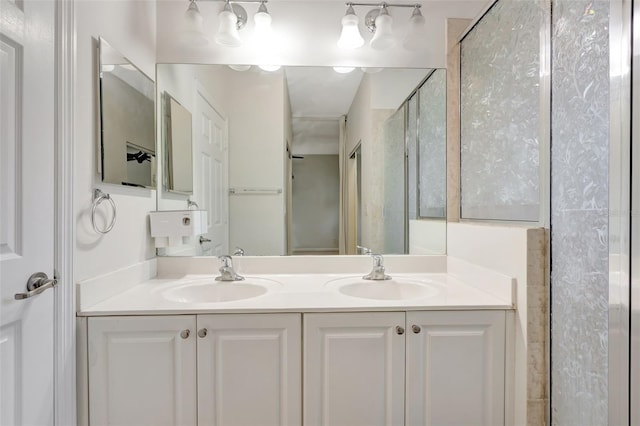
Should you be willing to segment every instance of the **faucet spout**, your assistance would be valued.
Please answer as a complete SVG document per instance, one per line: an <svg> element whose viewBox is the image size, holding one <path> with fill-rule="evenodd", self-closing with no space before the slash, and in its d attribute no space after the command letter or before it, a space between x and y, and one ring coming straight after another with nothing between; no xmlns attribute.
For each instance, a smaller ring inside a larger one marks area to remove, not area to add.
<svg viewBox="0 0 640 426"><path fill-rule="evenodd" d="M219 269L220 275L214 279L217 281L240 281L245 278L236 273L233 267L232 260L231 256L227 255L222 255L217 258L221 261L221 265Z"/></svg>
<svg viewBox="0 0 640 426"><path fill-rule="evenodd" d="M379 254L371 254L373 262L373 267L371 272L363 277L363 279L368 280L390 280L392 276L386 275L385 270L383 263L383 256Z"/></svg>

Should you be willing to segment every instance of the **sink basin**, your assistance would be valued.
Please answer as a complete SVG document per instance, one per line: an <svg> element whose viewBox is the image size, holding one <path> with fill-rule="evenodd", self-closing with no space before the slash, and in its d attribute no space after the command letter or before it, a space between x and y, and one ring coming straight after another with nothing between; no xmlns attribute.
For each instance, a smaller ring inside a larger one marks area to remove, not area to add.
<svg viewBox="0 0 640 426"><path fill-rule="evenodd" d="M212 280L187 283L176 286L165 290L162 294L164 298L172 301L186 303L214 303L234 301L254 298L263 295L269 290L269 286L277 283L264 280L250 279L252 280L229 282L220 282Z"/></svg>
<svg viewBox="0 0 640 426"><path fill-rule="evenodd" d="M367 299L384 300L402 300L422 298L435 296L439 291L437 287L425 281L401 278L381 281L369 280L354 277L335 280L330 283L332 287L336 288L340 293L348 296Z"/></svg>

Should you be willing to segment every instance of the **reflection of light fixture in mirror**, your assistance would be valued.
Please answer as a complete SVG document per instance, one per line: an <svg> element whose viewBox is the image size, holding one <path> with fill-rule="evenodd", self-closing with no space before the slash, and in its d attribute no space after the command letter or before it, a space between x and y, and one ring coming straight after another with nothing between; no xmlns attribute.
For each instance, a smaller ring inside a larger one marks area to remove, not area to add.
<svg viewBox="0 0 640 426"><path fill-rule="evenodd" d="M359 20L354 11L352 4L349 3L347 11L342 20L342 30L341 35L337 43L337 46L342 49L354 49L363 46L364 40L358 27Z"/></svg>
<svg viewBox="0 0 640 426"><path fill-rule="evenodd" d="M235 64L233 65L228 65L228 67L236 71L243 72L249 70L251 67L251 65L241 65Z"/></svg>
<svg viewBox="0 0 640 426"><path fill-rule="evenodd" d="M373 49L380 50L388 49L394 46L396 42L393 36L392 27L392 18L389 14L387 8L387 4L383 3L379 9L375 9L369 12L366 20L370 31L374 32L374 36L370 42L370 45ZM371 21L374 23L371 25Z"/></svg>
<svg viewBox="0 0 640 426"><path fill-rule="evenodd" d="M414 51L418 50L423 47L426 39L426 32L425 19L420 10L420 6L416 5L410 19L408 28L403 41L404 48Z"/></svg>
<svg viewBox="0 0 640 426"><path fill-rule="evenodd" d="M272 18L268 11L266 6L265 1L262 1L259 7L257 12L254 17L255 23L255 37L260 41L264 43L268 43L272 33L271 28Z"/></svg>
<svg viewBox="0 0 640 426"><path fill-rule="evenodd" d="M202 46L207 45L209 41L203 29L203 19L195 0L191 0L188 8L184 15L183 26L183 30L181 35L182 41L186 44L194 46Z"/></svg>
<svg viewBox="0 0 640 426"><path fill-rule="evenodd" d="M384 69L381 67L362 67L361 70L366 73L371 74L377 73L382 71Z"/></svg>
<svg viewBox="0 0 640 426"><path fill-rule="evenodd" d="M216 43L229 47L239 47L242 43L238 30L244 27L247 21L247 17L246 10L241 6L236 4L232 4L227 0L223 9L219 15L219 26L215 38Z"/></svg>
<svg viewBox="0 0 640 426"><path fill-rule="evenodd" d="M265 71L269 72L273 72L278 70L282 67L279 65L259 65L259 68Z"/></svg>
<svg viewBox="0 0 640 426"><path fill-rule="evenodd" d="M350 73L355 70L355 67L344 67L336 66L332 68L334 69L334 71L341 74L345 74Z"/></svg>

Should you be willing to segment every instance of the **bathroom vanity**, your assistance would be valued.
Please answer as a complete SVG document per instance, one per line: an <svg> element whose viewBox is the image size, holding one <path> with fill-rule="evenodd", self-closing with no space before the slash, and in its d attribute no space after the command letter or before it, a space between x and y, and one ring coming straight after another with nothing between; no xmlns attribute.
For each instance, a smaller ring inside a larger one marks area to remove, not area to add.
<svg viewBox="0 0 640 426"><path fill-rule="evenodd" d="M171 267L159 266L156 278L134 285L127 290L78 311L80 405L89 424L182 425L342 425L505 424L509 409L509 368L513 368L514 294L512 278L474 267L447 268L445 256L433 256L442 259L416 262L420 257L406 257L396 262L414 262L414 268L404 268L389 281L364 281L358 271L367 271L368 258L332 258L326 266L311 258L273 259L282 265L263 268L268 259L238 258L237 269L247 280L230 283L214 282L215 259L199 258L197 267L176 268L176 264L194 262L184 259L167 260ZM306 273L300 273L294 264L307 261Z"/></svg>

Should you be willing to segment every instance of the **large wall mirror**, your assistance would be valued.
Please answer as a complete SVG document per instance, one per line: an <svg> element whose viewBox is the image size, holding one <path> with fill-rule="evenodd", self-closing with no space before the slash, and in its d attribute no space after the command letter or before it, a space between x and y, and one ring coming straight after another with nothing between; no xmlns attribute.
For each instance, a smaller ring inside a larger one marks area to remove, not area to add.
<svg viewBox="0 0 640 426"><path fill-rule="evenodd" d="M129 186L154 188L156 184L156 141L154 125L155 121L155 83L101 37L98 42L99 50L99 96L100 128L100 169L103 182Z"/></svg>
<svg viewBox="0 0 640 426"><path fill-rule="evenodd" d="M172 99L191 115L193 192L188 194L171 191L166 185L158 184L158 210L183 210L195 205L208 211L208 233L190 244L158 249L158 255L207 255L232 254L241 247L246 255L290 255L357 254L366 249L382 254L443 254L446 249L445 187L446 163L445 71L426 69L344 69L328 67L284 67L274 71L266 71L256 66L159 64L156 69L157 95ZM166 128L167 116L158 108L158 129ZM158 158L170 158L163 151L168 145L158 140ZM177 174L176 164L158 166L160 176L172 167ZM166 182L166 177L158 176L158 182Z"/></svg>

